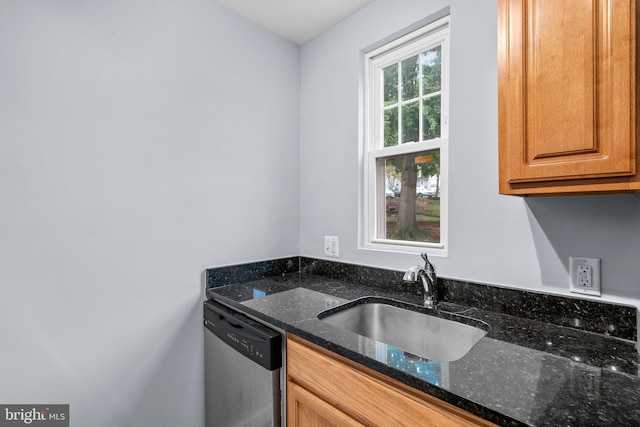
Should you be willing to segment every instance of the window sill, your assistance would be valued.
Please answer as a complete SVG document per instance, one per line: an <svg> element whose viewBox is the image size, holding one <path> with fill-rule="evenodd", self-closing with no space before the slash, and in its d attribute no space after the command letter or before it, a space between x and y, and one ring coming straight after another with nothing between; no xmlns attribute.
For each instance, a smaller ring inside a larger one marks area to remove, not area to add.
<svg viewBox="0 0 640 427"><path fill-rule="evenodd" d="M448 250L443 245L421 244L414 242L387 240L380 239L365 243L359 246L359 249L386 252L413 254L419 254L425 252L430 256L443 257L448 257Z"/></svg>

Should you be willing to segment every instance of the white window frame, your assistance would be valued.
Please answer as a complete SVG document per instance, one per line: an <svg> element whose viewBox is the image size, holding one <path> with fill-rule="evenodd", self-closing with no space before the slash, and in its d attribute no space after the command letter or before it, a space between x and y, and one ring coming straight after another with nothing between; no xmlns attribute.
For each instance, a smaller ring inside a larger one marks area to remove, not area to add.
<svg viewBox="0 0 640 427"><path fill-rule="evenodd" d="M361 248L386 251L412 253L426 252L431 255L440 256L448 256L448 206L449 192L448 188L449 150L449 61L450 54L449 41L450 16L446 16L436 21L384 45L366 54L364 58L364 131L363 212ZM384 147L384 125L381 120L383 84L382 76L384 68L439 45L442 46L441 67L441 137L433 140L406 143L391 147ZM424 151L440 149L440 243L430 243L387 239L378 236L384 236L385 200L385 171L378 169L377 160L383 158Z"/></svg>

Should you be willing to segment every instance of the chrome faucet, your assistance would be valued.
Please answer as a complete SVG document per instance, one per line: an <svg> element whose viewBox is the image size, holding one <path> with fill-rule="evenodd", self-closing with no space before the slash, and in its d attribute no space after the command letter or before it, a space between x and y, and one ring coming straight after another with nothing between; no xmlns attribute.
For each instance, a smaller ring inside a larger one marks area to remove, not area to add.
<svg viewBox="0 0 640 427"><path fill-rule="evenodd" d="M424 288L424 305L429 308L433 308L438 302L437 287L437 278L434 266L428 261L427 253L422 253L421 255L425 262L425 266L417 265L410 268L404 273L403 280L407 283L419 283L421 282Z"/></svg>

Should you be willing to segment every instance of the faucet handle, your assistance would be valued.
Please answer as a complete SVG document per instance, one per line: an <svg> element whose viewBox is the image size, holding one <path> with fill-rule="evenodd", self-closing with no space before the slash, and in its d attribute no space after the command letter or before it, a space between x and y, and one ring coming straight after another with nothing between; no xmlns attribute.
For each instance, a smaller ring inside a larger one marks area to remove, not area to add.
<svg viewBox="0 0 640 427"><path fill-rule="evenodd" d="M428 256L426 252L422 252L424 253L421 253L421 256L423 260L424 260L426 264L425 265L429 263L428 258Z"/></svg>

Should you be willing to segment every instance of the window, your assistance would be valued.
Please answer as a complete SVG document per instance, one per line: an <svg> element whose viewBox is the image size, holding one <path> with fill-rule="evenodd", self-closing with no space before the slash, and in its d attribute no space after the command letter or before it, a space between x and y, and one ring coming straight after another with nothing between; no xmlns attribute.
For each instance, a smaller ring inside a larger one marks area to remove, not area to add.
<svg viewBox="0 0 640 427"><path fill-rule="evenodd" d="M449 42L449 17L445 17L383 46L365 55L364 209L363 234L365 248L412 252L426 251L431 254L447 255L447 212L448 120L449 81L448 74Z"/></svg>

